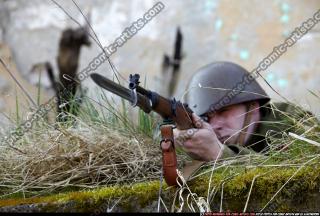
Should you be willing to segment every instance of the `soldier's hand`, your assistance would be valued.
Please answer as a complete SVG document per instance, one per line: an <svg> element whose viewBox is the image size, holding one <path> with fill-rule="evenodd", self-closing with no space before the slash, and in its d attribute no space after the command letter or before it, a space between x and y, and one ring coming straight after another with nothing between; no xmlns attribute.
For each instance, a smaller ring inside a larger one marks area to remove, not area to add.
<svg viewBox="0 0 320 216"><path fill-rule="evenodd" d="M175 145L177 147L181 147L194 159L204 161L212 161L220 158L222 154L222 151L224 147L218 139L210 124L202 120L200 117L193 113L192 117L193 122L196 127L191 129L185 130L174 129L174 133Z"/></svg>

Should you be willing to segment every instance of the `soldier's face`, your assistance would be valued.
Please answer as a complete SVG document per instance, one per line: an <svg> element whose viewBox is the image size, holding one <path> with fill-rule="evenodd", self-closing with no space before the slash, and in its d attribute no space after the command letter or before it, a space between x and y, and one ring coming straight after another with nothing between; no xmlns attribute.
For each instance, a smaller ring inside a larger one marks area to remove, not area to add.
<svg viewBox="0 0 320 216"><path fill-rule="evenodd" d="M232 105L224 108L211 114L207 115L209 124L211 125L221 143L228 144L238 144L236 143L240 134L239 132L241 131L244 124L247 109L245 104L235 104L237 105Z"/></svg>

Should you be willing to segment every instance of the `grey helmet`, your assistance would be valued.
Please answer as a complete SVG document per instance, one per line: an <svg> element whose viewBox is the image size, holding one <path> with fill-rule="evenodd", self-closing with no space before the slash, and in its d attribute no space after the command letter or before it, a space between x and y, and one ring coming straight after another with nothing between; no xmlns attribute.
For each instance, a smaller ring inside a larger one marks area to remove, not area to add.
<svg viewBox="0 0 320 216"><path fill-rule="evenodd" d="M252 73L252 74L242 67L234 63L228 62L214 62L199 69L192 78L188 86L186 97L185 101L196 114L200 116L208 112L213 112L227 106L256 100L260 101L262 105L266 103L271 99L261 87L255 79L257 75Z"/></svg>

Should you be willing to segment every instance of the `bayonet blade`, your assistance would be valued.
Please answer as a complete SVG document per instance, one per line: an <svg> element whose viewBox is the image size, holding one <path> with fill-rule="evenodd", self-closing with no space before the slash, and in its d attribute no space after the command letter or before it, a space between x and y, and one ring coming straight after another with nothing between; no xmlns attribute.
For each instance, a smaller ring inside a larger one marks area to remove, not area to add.
<svg viewBox="0 0 320 216"><path fill-rule="evenodd" d="M90 75L94 82L101 87L123 98L127 100L132 103L133 101L132 97L131 96L131 90L128 89L118 84L103 76L99 74L95 73L94 73Z"/></svg>

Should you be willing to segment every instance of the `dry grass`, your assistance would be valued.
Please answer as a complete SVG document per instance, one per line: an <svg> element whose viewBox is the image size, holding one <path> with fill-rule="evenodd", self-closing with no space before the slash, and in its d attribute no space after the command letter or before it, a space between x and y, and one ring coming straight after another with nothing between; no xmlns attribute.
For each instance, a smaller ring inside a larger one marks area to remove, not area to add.
<svg viewBox="0 0 320 216"><path fill-rule="evenodd" d="M160 174L161 160L161 156L158 144L155 144L151 138L141 133L131 133L125 130L121 131L121 127L114 129L114 124L109 124L90 121L83 121L79 118L70 126L56 124L51 125L42 119L14 145L22 151L9 147L1 148L0 156L1 160L0 173L0 189L1 197L7 196L11 194L22 194L28 196L34 194L40 195L41 194L68 188L93 188L103 185L129 183L133 183L157 179Z"/></svg>

